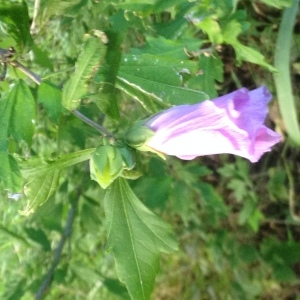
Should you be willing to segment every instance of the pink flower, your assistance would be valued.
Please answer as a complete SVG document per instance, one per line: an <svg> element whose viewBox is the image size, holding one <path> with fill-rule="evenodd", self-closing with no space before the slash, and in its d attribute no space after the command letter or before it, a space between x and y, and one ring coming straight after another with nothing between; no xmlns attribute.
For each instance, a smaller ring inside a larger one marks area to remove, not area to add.
<svg viewBox="0 0 300 300"><path fill-rule="evenodd" d="M270 151L272 146L280 141L281 136L264 125L265 118L268 112L267 104L271 99L271 95L266 87L261 87L251 91L244 88L218 98L212 101L206 101L193 105L183 105L177 106L162 112L146 120L143 125L149 128L155 133L146 141L145 146L157 152L178 157L185 160L190 160L198 156L225 153L229 153L241 156L246 158L253 162L257 162L264 153Z"/></svg>

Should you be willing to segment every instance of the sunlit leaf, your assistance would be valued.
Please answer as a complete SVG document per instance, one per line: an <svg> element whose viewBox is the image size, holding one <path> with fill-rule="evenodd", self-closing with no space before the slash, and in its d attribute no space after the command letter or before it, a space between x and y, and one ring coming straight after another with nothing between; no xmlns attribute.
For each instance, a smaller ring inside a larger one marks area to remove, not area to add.
<svg viewBox="0 0 300 300"><path fill-rule="evenodd" d="M137 93L136 98L147 109L154 113L153 109L159 106L160 102L163 102L163 105L176 105L186 103L196 103L204 100L208 98L206 94L200 91L190 89L183 87L183 74L191 74L197 72L197 64L191 61L178 60L165 57L160 57L156 55L142 54L143 55L129 54L123 57L121 66L118 75L117 86L130 95ZM152 99L148 99L150 94L154 95ZM142 95L145 94L145 99Z"/></svg>

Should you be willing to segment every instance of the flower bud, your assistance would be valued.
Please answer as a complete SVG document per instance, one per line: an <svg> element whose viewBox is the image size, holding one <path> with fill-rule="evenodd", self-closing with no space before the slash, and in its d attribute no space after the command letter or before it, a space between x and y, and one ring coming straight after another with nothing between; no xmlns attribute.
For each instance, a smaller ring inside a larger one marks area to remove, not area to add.
<svg viewBox="0 0 300 300"><path fill-rule="evenodd" d="M123 162L122 157L120 153L116 147L109 145L104 145L98 147L92 155L90 162L90 173L91 179L97 181L100 186L105 189L118 177L119 177L122 172L123 168Z"/></svg>
<svg viewBox="0 0 300 300"><path fill-rule="evenodd" d="M145 126L143 126L144 121L139 121L136 123L126 132L125 137L126 142L130 147L138 149L144 145L154 134L154 131L149 128Z"/></svg>

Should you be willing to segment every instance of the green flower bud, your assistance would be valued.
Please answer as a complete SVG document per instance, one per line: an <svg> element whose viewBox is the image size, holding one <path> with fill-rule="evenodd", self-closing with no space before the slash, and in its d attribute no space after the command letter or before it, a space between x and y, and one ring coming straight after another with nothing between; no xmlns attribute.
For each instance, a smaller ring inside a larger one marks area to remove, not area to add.
<svg viewBox="0 0 300 300"><path fill-rule="evenodd" d="M99 146L92 155L90 162L90 173L91 179L97 181L100 186L105 190L115 179L121 175L123 168L123 162L122 157L120 153L117 148L110 145L106 145L102 146Z"/></svg>
<svg viewBox="0 0 300 300"><path fill-rule="evenodd" d="M127 144L131 147L136 149L140 151L147 151L155 153L163 159L165 159L165 158L164 154L148 146L147 143L155 134L153 130L148 127L143 125L145 122L145 120L141 120L136 123L126 132L125 136L125 140Z"/></svg>
<svg viewBox="0 0 300 300"><path fill-rule="evenodd" d="M132 126L126 133L125 136L125 140L128 145L133 148L139 149L141 147L155 134L154 131L149 128L145 126L143 126L144 121L142 120L143 121L139 121Z"/></svg>

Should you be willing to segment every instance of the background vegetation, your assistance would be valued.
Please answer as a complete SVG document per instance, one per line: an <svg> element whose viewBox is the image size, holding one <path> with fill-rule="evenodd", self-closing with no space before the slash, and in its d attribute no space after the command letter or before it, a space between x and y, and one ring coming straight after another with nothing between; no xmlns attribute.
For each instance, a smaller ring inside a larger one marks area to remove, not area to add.
<svg viewBox="0 0 300 300"><path fill-rule="evenodd" d="M0 0L0 41L3 71L8 67L5 80L0 83L0 188L0 215L0 299L188 299L300 299L300 282L299 147L298 106L300 91L299 81L300 27L297 1L287 0L258 1L218 0L189 1L185 0L122 0L109 1L83 0L61 1L55 0L27 1ZM104 143L100 133L71 112L76 109L118 137L135 121L172 105L194 103L228 93L243 86L251 90L265 84L274 95L267 124L283 135L282 142L255 164L231 155L206 156L187 162L170 157L165 161L153 155L126 150L128 170L121 175L136 180L120 181L120 188L114 187L106 193L96 182L91 180L88 160L95 148ZM128 204L127 213L138 211L146 224L162 226L158 232L165 244L155 247L150 243L154 239L136 216L130 217L139 238L149 244L149 252L141 250L143 263L135 265L130 259L130 238L112 215L113 207L120 208L117 198ZM135 280L138 265L144 273L146 282L139 283ZM21 63L41 78L28 76L16 61ZM12 46L16 51L13 57L5 58L6 50ZM141 203L150 209L145 211ZM144 290L142 297L138 290Z"/></svg>

